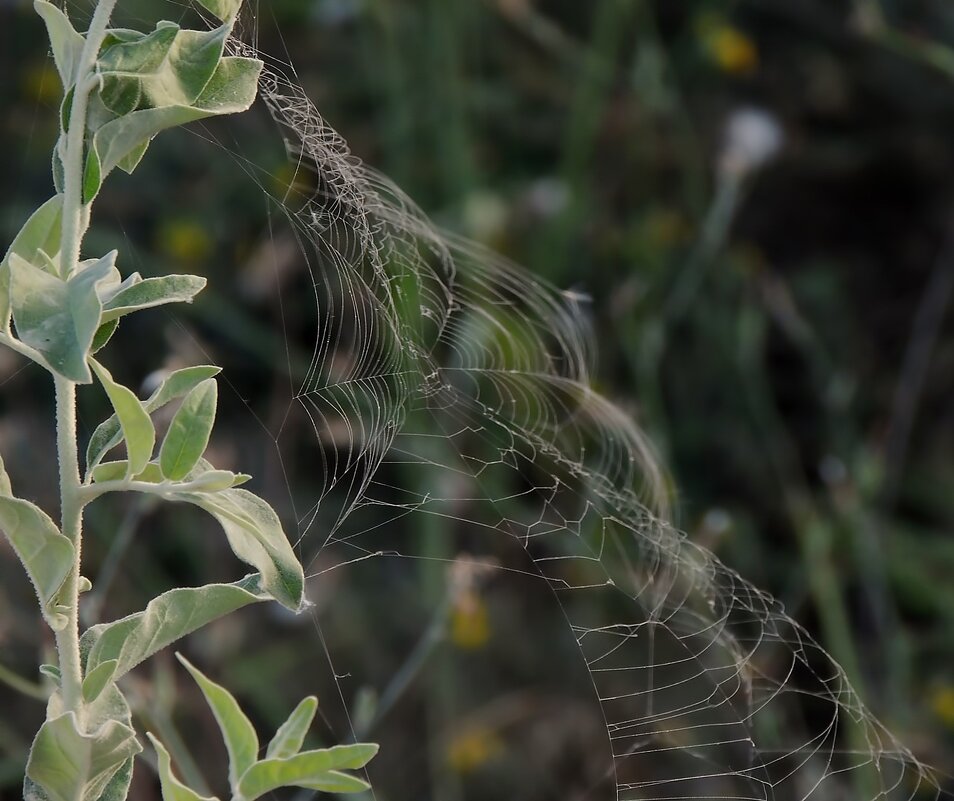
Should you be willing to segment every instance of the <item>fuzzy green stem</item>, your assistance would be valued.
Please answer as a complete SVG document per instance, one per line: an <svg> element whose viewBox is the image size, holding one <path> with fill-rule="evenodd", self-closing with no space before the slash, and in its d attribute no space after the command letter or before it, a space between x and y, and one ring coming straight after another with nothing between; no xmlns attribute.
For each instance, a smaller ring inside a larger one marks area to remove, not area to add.
<svg viewBox="0 0 954 801"><path fill-rule="evenodd" d="M89 95L97 83L94 77L95 64L106 33L108 23L117 0L100 0L93 15L76 72L76 82L71 108L69 129L66 133L66 146L64 156L64 199L63 230L60 269L62 277L67 277L75 270L80 258L80 247L89 219L88 210L84 208L82 193L85 147L86 123Z"/></svg>
<svg viewBox="0 0 954 801"><path fill-rule="evenodd" d="M60 603L68 608L68 623L56 636L63 702L66 710L76 712L82 726L82 675L79 644L79 584L81 560L83 502L78 460L76 406L76 383L55 375L57 436L61 505L61 531L72 541L75 550L74 563L60 593ZM109 19L117 0L100 0L93 15L76 73L76 81L64 155L64 193L62 243L60 266L61 276L65 278L76 270L79 262L82 240L89 221L89 209L83 203L82 190L85 148L86 121L89 95L96 84L94 76L95 63L106 32Z"/></svg>
<svg viewBox="0 0 954 801"><path fill-rule="evenodd" d="M69 607L67 626L56 633L56 642L62 679L62 692L65 709L79 712L81 705L82 674L80 662L78 613L79 575L81 560L82 530L82 500L79 493L80 485L76 439L76 384L56 375L57 444L60 478L61 516L61 530L73 543L75 550L74 564L61 592L60 602Z"/></svg>

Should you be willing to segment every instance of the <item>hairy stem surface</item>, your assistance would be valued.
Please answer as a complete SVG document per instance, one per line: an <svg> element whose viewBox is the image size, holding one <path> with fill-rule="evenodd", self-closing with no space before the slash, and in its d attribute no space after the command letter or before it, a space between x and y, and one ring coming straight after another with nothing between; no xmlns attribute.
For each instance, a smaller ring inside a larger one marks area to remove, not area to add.
<svg viewBox="0 0 954 801"><path fill-rule="evenodd" d="M68 625L55 635L62 681L62 694L65 710L76 712L82 726L82 676L79 645L79 585L82 545L82 516L84 504L80 489L81 485L78 458L76 412L76 383L59 376L55 376L58 462L59 467L62 533L72 541L75 551L74 563L61 592L61 603L68 608ZM93 15L78 67L64 154L64 197L62 243L60 270L65 279L78 268L82 240L89 221L89 207L83 204L82 189L85 158L85 134L89 95L96 84L94 73L95 65L116 0L100 0Z"/></svg>

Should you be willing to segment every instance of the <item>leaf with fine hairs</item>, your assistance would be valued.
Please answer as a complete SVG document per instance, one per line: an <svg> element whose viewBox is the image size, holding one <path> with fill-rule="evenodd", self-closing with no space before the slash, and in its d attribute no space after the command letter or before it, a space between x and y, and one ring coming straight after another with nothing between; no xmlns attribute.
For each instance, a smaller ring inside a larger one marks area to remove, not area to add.
<svg viewBox="0 0 954 801"><path fill-rule="evenodd" d="M160 449L159 462L162 473L167 479L178 481L183 479L190 473L206 450L214 423L217 403L217 384L215 379L208 379L197 386L188 394L174 416Z"/></svg>
<svg viewBox="0 0 954 801"><path fill-rule="evenodd" d="M128 457L128 466L127 479L142 472L151 458L155 443L155 429L148 412L132 391L114 381L108 370L90 357L89 362L104 388L117 415L127 447Z"/></svg>
<svg viewBox="0 0 954 801"><path fill-rule="evenodd" d="M268 746L266 752L267 758L282 759L296 755L301 750L306 734L312 723L318 706L318 701L316 697L310 695L301 701L278 730Z"/></svg>
<svg viewBox="0 0 954 801"><path fill-rule="evenodd" d="M73 27L65 13L56 6L44 0L35 0L34 8L45 23L50 41L56 67L65 89L71 87L76 79L76 72L85 40Z"/></svg>
<svg viewBox="0 0 954 801"><path fill-rule="evenodd" d="M144 610L112 622L91 626L81 637L81 646L87 676L107 661L115 660L117 664L111 680L115 681L149 657L183 637L217 619L250 604L267 600L271 597L262 590L259 576L254 574L232 584L212 584L196 588L179 588L168 591L149 602Z"/></svg>
<svg viewBox="0 0 954 801"><path fill-rule="evenodd" d="M102 308L96 291L99 284L115 281L119 275L115 265L116 252L112 251L101 259L85 263L66 281L15 254L10 255L12 312L18 338L26 347L24 352L48 370L78 383L90 383L92 378L86 362L96 333Z"/></svg>
<svg viewBox="0 0 954 801"><path fill-rule="evenodd" d="M222 21L234 20L242 5L242 0L196 0L199 4Z"/></svg>
<svg viewBox="0 0 954 801"><path fill-rule="evenodd" d="M264 588L285 607L296 612L301 609L304 598L304 584L303 569L286 537L277 514L266 502L250 492L240 489L227 489L214 493L182 492L177 498L197 505L214 516L225 532L233 552L242 560L256 568L261 574Z"/></svg>
<svg viewBox="0 0 954 801"><path fill-rule="evenodd" d="M170 374L143 405L147 413L152 413L174 400L184 396L201 382L218 374L222 369L215 366L201 365L180 369ZM97 427L90 440L87 450L87 474L91 473L100 462L105 454L122 441L122 428L118 417L113 415Z"/></svg>
<svg viewBox="0 0 954 801"><path fill-rule="evenodd" d="M137 110L106 123L93 136L101 159L103 176L128 159L131 154L138 153L156 135L164 130L209 117L232 114L247 110L255 99L259 74L262 68L262 61L241 57L225 57L220 59L215 71L199 96L191 105L173 105Z"/></svg>
<svg viewBox="0 0 954 801"><path fill-rule="evenodd" d="M172 772L170 755L161 742L151 733L146 733L158 754L158 769L163 801L219 801L214 797L204 797L193 791L176 778Z"/></svg>
<svg viewBox="0 0 954 801"><path fill-rule="evenodd" d="M180 654L175 655L196 681L213 713L223 736L229 756L229 779L233 794L237 794L240 780L249 768L254 764L258 754L259 744L255 729L234 698L225 688L209 679Z"/></svg>
<svg viewBox="0 0 954 801"><path fill-rule="evenodd" d="M59 254L61 241L63 195L57 194L34 211L12 242L0 266L0 330L8 332L11 314L10 291L10 257L15 254L31 264L46 263L37 257L41 251L53 258Z"/></svg>
<svg viewBox="0 0 954 801"><path fill-rule="evenodd" d="M67 617L56 609L57 596L72 567L75 552L72 542L61 533L52 520L38 507L24 500L0 495L0 526L24 567L36 591L44 618L54 631L62 629L67 624Z"/></svg>
<svg viewBox="0 0 954 801"><path fill-rule="evenodd" d="M181 302L190 303L194 298L207 285L207 280L203 277L188 275L169 275L144 280L140 279L124 285L108 298L103 298L103 307L102 322L107 322L137 311L162 305Z"/></svg>
<svg viewBox="0 0 954 801"><path fill-rule="evenodd" d="M42 788L51 801L82 801L99 798L116 774L130 758L141 751L133 730L119 721L108 721L90 733L84 733L79 727L74 713L68 712L45 722L37 734L31 749L25 775Z"/></svg>

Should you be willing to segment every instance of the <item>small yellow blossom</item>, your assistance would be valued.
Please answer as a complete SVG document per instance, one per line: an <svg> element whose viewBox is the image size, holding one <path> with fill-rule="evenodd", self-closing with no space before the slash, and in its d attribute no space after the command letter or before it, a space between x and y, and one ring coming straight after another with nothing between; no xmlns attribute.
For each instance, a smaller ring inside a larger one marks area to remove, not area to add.
<svg viewBox="0 0 954 801"><path fill-rule="evenodd" d="M666 247L671 246L685 239L688 234L688 226L684 217L677 210L666 208L657 208L650 212L644 221L644 227L647 237L655 247Z"/></svg>
<svg viewBox="0 0 954 801"><path fill-rule="evenodd" d="M451 641L459 648L467 650L475 650L484 646L489 639L491 634L487 607L480 597L471 591L461 593L456 601L451 615L450 636Z"/></svg>
<svg viewBox="0 0 954 801"><path fill-rule="evenodd" d="M195 222L184 220L173 220L165 223L160 228L158 244L161 252L172 259L175 263L184 265L200 263L208 257L212 247L211 239L202 226Z"/></svg>
<svg viewBox="0 0 954 801"><path fill-rule="evenodd" d="M723 71L732 74L750 74L758 68L759 56L755 42L739 29L725 23L716 23L703 27L703 39L707 50L714 63Z"/></svg>
<svg viewBox="0 0 954 801"><path fill-rule="evenodd" d="M450 766L453 770L461 774L470 774L492 759L502 751L502 744L496 734L492 730L485 728L472 728L451 738L447 748L447 759Z"/></svg>
<svg viewBox="0 0 954 801"><path fill-rule="evenodd" d="M58 105L62 98L62 89L59 77L57 72L50 62L42 62L29 67L25 72L23 78L22 89L26 97L43 105Z"/></svg>
<svg viewBox="0 0 954 801"><path fill-rule="evenodd" d="M948 685L937 687L932 694L930 702L931 707L936 717L947 727L954 729L954 686Z"/></svg>

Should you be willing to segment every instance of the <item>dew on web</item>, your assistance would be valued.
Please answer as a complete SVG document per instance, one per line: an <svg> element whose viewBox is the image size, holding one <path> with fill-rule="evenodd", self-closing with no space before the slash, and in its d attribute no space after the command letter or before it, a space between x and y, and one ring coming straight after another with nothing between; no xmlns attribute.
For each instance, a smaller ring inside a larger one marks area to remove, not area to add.
<svg viewBox="0 0 954 801"><path fill-rule="evenodd" d="M776 603L671 526L651 445L628 417L591 387L595 351L583 304L490 252L437 229L394 184L357 160L300 89L291 66L268 58L260 94L282 136L296 176L285 194L269 194L269 246L293 266L280 293L308 314L278 312L286 352L276 370L291 378L278 412L260 420L298 532L292 534L309 577L312 635L333 676L338 698L321 699L337 737L379 739L388 774L399 786L378 786L378 798L463 798L460 776L489 752L502 765L496 797L594 799L925 799L939 796L931 774L868 712L837 663ZM458 779L428 774L425 751L442 748ZM466 657L443 652L439 671L428 664L449 638ZM360 605L360 588L369 588L391 608ZM361 652L369 637L388 658L377 662ZM498 645L488 646L488 618L501 629ZM409 728L409 709L424 716Z"/></svg>

